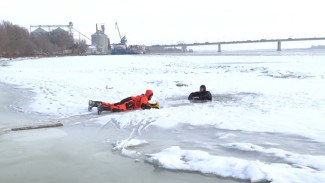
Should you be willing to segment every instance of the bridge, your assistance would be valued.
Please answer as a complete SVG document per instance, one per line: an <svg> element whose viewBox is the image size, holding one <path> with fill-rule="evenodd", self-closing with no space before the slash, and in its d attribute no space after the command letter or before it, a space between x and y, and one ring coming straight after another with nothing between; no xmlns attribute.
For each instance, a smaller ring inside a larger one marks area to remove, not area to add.
<svg viewBox="0 0 325 183"><path fill-rule="evenodd" d="M277 51L281 51L281 44L282 42L301 41L310 41L325 40L325 37L314 37L312 38L296 38L278 39L266 39L254 40L238 41L220 42L214 42L196 43L184 43L174 44L166 45L168 44L162 45L153 45L150 47L158 47L162 48L173 47L181 47L184 52L186 52L188 46L203 46L214 45L218 45L218 52L221 52L221 45L232 44L239 44L256 43L260 43L273 42L277 43Z"/></svg>

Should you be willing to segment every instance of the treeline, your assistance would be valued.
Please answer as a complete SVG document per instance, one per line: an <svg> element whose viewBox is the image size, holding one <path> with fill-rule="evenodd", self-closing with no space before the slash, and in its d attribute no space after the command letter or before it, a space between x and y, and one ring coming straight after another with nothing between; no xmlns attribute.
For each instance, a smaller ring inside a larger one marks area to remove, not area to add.
<svg viewBox="0 0 325 183"><path fill-rule="evenodd" d="M75 43L73 37L66 31L55 30L48 33L43 34L30 35L27 29L11 23L12 22L4 21L0 23L0 57L4 57L11 58L13 57L46 56L69 55L72 54L74 55L85 54L87 47L85 40Z"/></svg>

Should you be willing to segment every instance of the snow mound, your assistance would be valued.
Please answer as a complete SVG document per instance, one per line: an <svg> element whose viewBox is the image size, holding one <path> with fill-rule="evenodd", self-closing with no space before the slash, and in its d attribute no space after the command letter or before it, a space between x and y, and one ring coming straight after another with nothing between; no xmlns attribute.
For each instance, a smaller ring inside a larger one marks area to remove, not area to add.
<svg viewBox="0 0 325 183"><path fill-rule="evenodd" d="M123 140L120 140L114 143L113 142L114 150L120 150L130 148L132 148L143 145L147 144L149 143L145 140L137 139L127 139Z"/></svg>
<svg viewBox="0 0 325 183"><path fill-rule="evenodd" d="M222 146L227 148L236 149L242 151L258 152L267 154L271 154L276 157L281 158L285 161L289 163L301 166L304 166L312 168L319 170L325 171L325 156L321 156L305 155L289 152L281 149L273 148L266 148L252 144L248 143L230 143L228 144L223 144Z"/></svg>
<svg viewBox="0 0 325 183"><path fill-rule="evenodd" d="M206 152L198 150L182 150L180 147L174 146L155 154L151 154L147 155L146 161L159 167L174 170L178 170L194 172L199 172L205 174L212 174L223 177L229 177L237 179L249 180L253 182L268 181L275 183L292 182L322 182L325 177L325 171L316 171L307 167L296 167L285 164L268 164L258 161L250 161L237 158L211 155Z"/></svg>

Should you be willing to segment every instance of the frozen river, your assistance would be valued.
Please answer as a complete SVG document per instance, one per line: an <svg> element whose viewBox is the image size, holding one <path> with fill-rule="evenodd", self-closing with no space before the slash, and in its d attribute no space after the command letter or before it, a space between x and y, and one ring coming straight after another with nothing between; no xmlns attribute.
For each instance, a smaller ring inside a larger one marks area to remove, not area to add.
<svg viewBox="0 0 325 183"><path fill-rule="evenodd" d="M325 178L325 59L323 55L292 55L277 56L248 55L244 56L164 56L160 55L68 57L35 59L15 61L0 61L1 100L4 104L1 109L0 136L0 182L174 182L244 182L248 181L293 182L322 182ZM95 111L87 112L88 99L116 102L124 98L144 93L147 88L154 91L153 102L160 102L161 109L131 111L122 113L103 112L99 117ZM211 102L193 103L186 100L190 92L197 91L203 83L214 97ZM8 132L8 128L48 123L61 122L65 126L57 128L24 131Z"/></svg>

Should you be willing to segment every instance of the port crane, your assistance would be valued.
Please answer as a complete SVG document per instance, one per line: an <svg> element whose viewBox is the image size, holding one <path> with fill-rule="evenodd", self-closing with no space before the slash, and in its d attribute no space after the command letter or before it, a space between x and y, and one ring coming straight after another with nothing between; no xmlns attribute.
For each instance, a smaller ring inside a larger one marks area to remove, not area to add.
<svg viewBox="0 0 325 183"><path fill-rule="evenodd" d="M120 43L126 46L127 42L126 36L124 36L122 37L119 29L118 24L119 23L115 22L115 27L118 31L120 39Z"/></svg>

